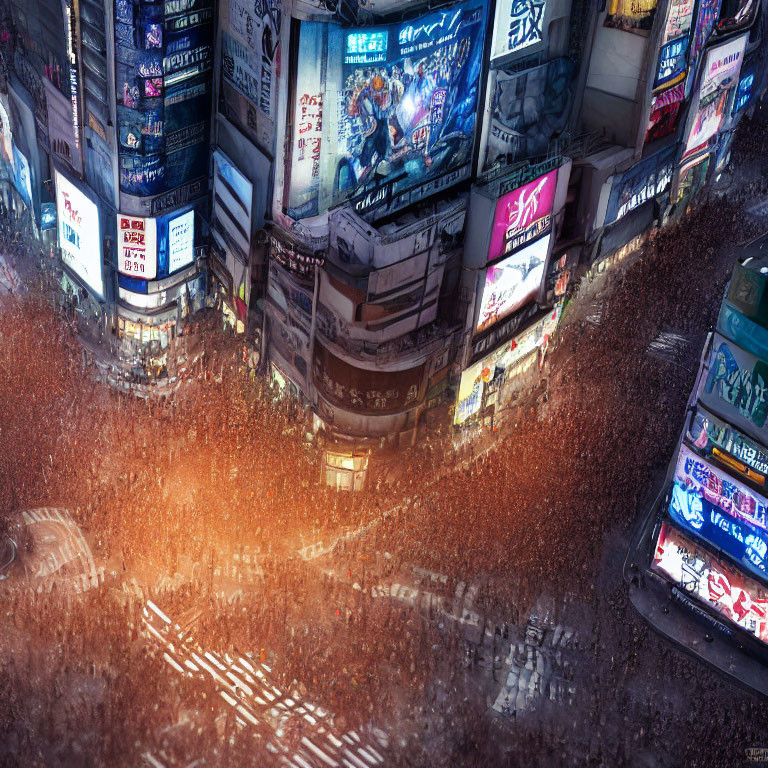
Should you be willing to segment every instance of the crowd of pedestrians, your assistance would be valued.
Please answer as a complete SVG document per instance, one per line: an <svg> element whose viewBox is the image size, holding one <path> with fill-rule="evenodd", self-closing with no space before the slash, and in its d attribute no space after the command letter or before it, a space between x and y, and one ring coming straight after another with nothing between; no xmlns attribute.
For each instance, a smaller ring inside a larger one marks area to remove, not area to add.
<svg viewBox="0 0 768 768"><path fill-rule="evenodd" d="M570 304L549 364L546 402L521 405L496 433L492 449L475 457L454 449L448 436L400 455L385 477L374 465L363 493L338 493L320 483L318 437L308 439L306 414L265 380L245 377L237 359L187 384L163 403L121 395L94 381L83 367L70 326L34 290L0 312L1 378L0 520L8 525L20 507L65 506L73 511L99 561L107 564L108 584L79 598L62 589L37 594L19 585L5 590L0 662L0 763L22 765L134 765L147 749L218 765L270 764L262 745L229 740L230 725L210 683L177 678L139 633L140 602L120 588L134 579L173 617L201 609L193 632L198 643L225 652L248 649L270 661L285 687L296 685L350 727L376 722L402 734L407 747L391 756L392 765L456 765L529 765L637 765L638 755L701 768L734 764L722 745L760 746L767 708L651 635L631 610L618 573L628 529L645 509L677 436L706 329L713 323L732 261L732 247L759 233L761 225L742 214L758 190L741 188L705 203L653 237L636 259L609 276L610 289L587 300L600 303L599 322L588 322L585 302ZM583 609L560 617L579 625L584 660L577 672L579 704L574 709L551 708L502 728L478 698L462 660L466 638L461 626L370 594L375 579L386 582L413 565L446 576L447 584L482 583L478 604L491 625L527 616L543 594ZM258 554L259 581L232 602L217 598L213 577L222 559L245 548ZM669 329L690 341L671 362L648 354L650 341ZM315 564L295 555L304 544L343 537L332 553ZM763 134L751 134L733 150L738 163L765 150ZM14 255L9 225L3 225L0 245L16 259L30 256L22 242ZM180 587L157 595L152 589L159 576L179 574Z"/></svg>

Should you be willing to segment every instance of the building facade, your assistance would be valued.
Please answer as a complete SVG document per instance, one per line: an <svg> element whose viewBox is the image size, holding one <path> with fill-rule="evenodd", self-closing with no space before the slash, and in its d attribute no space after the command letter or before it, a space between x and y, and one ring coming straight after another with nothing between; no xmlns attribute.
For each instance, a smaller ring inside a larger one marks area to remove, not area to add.
<svg viewBox="0 0 768 768"><path fill-rule="evenodd" d="M756 0L607 0L462 0L437 4L396 0L263 0L10 0L2 34L7 86L0 99L3 134L3 200L26 215L35 232L59 254L63 285L90 326L112 342L123 374L172 379L186 318L204 306L218 310L224 326L241 335L255 367L304 403L334 456L355 457L417 441L421 427L451 423L457 430L495 422L514 393L534 380L570 288L585 272L609 265L682 210L726 164L735 127L765 92L765 7Z"/></svg>

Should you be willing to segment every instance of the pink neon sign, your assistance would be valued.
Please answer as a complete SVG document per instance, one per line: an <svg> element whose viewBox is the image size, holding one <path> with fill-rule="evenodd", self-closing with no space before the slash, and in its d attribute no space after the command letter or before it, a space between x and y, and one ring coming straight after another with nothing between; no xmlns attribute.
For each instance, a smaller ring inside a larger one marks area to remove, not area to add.
<svg viewBox="0 0 768 768"><path fill-rule="evenodd" d="M520 247L549 230L557 180L557 169L525 185L506 194L497 201L488 257L488 261L492 261Z"/></svg>

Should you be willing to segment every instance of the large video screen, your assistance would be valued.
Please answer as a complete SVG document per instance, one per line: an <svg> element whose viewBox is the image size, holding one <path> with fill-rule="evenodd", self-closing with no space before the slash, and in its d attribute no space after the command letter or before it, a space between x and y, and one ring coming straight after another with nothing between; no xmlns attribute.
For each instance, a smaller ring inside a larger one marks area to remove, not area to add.
<svg viewBox="0 0 768 768"><path fill-rule="evenodd" d="M70 268L100 297L104 296L99 218L97 206L90 200L63 175L56 171L56 193L59 245L64 263Z"/></svg>
<svg viewBox="0 0 768 768"><path fill-rule="evenodd" d="M702 459L682 445L670 494L668 512L675 523L690 532L709 542L732 558L743 567L758 576L768 577L768 565L765 558L768 553L768 533L766 529L766 509L765 500L725 473Z"/></svg>
<svg viewBox="0 0 768 768"><path fill-rule="evenodd" d="M210 0L189 2L143 3L138 0L117 0L115 7L115 63L120 175L120 189L129 195L154 196L178 187L208 173L211 70L213 63L213 9Z"/></svg>
<svg viewBox="0 0 768 768"><path fill-rule="evenodd" d="M768 590L729 564L721 560L667 523L663 523L658 537L652 568L670 580L682 590L706 605L713 607L725 617L764 642L768 642Z"/></svg>
<svg viewBox="0 0 768 768"><path fill-rule="evenodd" d="M548 234L499 262L487 268L476 332L481 333L537 296L543 279L551 235Z"/></svg>
<svg viewBox="0 0 768 768"><path fill-rule="evenodd" d="M288 212L294 218L313 216L342 201L350 200L359 215L383 216L469 177L471 168L485 32L486 0L467 0L449 8L396 24L350 29L331 24L302 21L299 45Z"/></svg>

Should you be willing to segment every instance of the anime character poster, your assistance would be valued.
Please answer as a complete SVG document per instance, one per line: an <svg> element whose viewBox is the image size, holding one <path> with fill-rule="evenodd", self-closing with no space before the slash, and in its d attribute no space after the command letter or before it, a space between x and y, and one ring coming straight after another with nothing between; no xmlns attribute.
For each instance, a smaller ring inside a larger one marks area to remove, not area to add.
<svg viewBox="0 0 768 768"><path fill-rule="evenodd" d="M406 22L378 27L347 29L328 24L302 23L299 51L294 140L288 214L296 218L314 215L341 201L350 200L360 215L382 216L467 178L471 169L486 23L486 0L469 0Z"/></svg>
<svg viewBox="0 0 768 768"><path fill-rule="evenodd" d="M476 332L481 333L522 306L536 297L540 289L545 269L551 235L546 235L498 263L487 268Z"/></svg>
<svg viewBox="0 0 768 768"><path fill-rule="evenodd" d="M662 574L679 588L706 605L714 608L725 617L764 642L768 642L768 591L756 581L743 574L739 569L725 562L665 521L661 527L651 569Z"/></svg>
<svg viewBox="0 0 768 768"><path fill-rule="evenodd" d="M492 261L520 247L549 230L551 222L551 216L557 182L556 170L502 196L497 202L488 257L488 261Z"/></svg>

